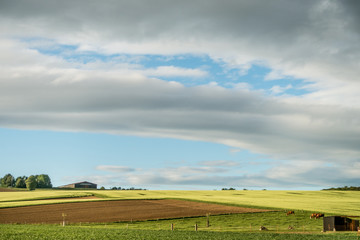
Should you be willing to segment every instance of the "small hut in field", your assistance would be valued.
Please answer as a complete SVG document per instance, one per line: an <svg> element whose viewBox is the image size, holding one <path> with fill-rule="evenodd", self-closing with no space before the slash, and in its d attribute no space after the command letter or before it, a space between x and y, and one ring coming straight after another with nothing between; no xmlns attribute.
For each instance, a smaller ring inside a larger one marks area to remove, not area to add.
<svg viewBox="0 0 360 240"><path fill-rule="evenodd" d="M329 216L323 218L323 231L357 231L359 226L359 220L357 220L351 219L345 216Z"/></svg>

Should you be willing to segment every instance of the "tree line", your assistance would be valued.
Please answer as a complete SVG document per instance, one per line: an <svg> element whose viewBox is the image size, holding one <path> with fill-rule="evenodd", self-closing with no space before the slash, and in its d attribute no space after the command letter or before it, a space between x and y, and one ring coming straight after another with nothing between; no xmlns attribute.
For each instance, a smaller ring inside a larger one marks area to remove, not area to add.
<svg viewBox="0 0 360 240"><path fill-rule="evenodd" d="M336 188L334 187L326 189L321 189L324 190L332 190L347 191L360 191L360 187L352 186L346 186L342 187L338 187Z"/></svg>
<svg viewBox="0 0 360 240"><path fill-rule="evenodd" d="M2 187L24 188L26 188L29 190L34 190L37 188L52 188L52 185L50 177L46 174L34 175L28 176L30 177L24 176L20 176L15 179L14 176L9 173L2 178L0 178L0 183Z"/></svg>

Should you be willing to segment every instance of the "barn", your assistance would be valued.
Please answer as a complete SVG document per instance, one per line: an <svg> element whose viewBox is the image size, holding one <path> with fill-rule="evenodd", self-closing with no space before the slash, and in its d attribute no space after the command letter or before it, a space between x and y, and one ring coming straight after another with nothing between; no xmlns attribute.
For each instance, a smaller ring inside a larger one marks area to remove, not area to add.
<svg viewBox="0 0 360 240"><path fill-rule="evenodd" d="M329 216L323 218L323 229L324 233L326 231L357 231L359 226L359 220L350 219L350 218L343 216Z"/></svg>
<svg viewBox="0 0 360 240"><path fill-rule="evenodd" d="M61 186L58 188L71 188L75 189L82 188L80 189L86 188L97 189L97 184L91 183L92 182L82 181L84 182L79 182L66 185Z"/></svg>

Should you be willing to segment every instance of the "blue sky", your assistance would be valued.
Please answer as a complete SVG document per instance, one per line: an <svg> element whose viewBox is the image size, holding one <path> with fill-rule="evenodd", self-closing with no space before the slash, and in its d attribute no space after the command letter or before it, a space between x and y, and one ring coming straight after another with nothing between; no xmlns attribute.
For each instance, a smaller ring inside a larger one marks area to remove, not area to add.
<svg viewBox="0 0 360 240"><path fill-rule="evenodd" d="M269 168L271 160L266 157L235 148L231 148L225 145L203 142L161 138L145 138L104 134L59 132L32 130L1 129L1 137L2 155L7 157L4 161L9 172L16 176L29 175L36 173L46 173L51 176L54 183L61 183L67 180L85 178L93 175L99 178L106 177L107 173L98 168L100 163L104 166L131 166L129 172L168 169L175 169L188 168L198 172L203 168L219 167L217 175L226 176L246 173L256 175ZM169 185L165 184L156 184L154 188L165 189L184 189L183 186ZM124 181L113 179L107 187L115 186L132 187ZM186 189L218 189L213 186L197 185L195 181L192 185L186 187ZM250 187L238 184L237 188L241 189ZM147 188L147 184L143 183L137 187ZM82 172L89 174L89 176L78 176ZM249 186L255 189L261 189L257 186ZM269 184L268 188L273 188Z"/></svg>
<svg viewBox="0 0 360 240"><path fill-rule="evenodd" d="M360 169L359 86L360 34L357 27L359 3L332 0L308 1L248 1L222 2L210 0L205 8L200 1L155 1L151 3L140 0L84 4L82 0L61 2L32 0L20 2L0 2L0 158L3 164L0 175L11 173L16 176L45 173L50 175L54 186L80 181L91 181L107 188L114 186L154 189L218 189L225 187L256 189L319 189L332 186L358 185Z"/></svg>
<svg viewBox="0 0 360 240"><path fill-rule="evenodd" d="M174 55L136 54L104 54L93 51L79 51L79 46L75 45L64 45L55 43L46 39L21 39L23 42L34 45L31 49L35 50L42 54L61 58L68 62L86 64L100 62L110 65L116 63L129 63L134 64L134 68L139 68L154 69L164 67L175 67L183 69L198 70L202 71L202 74L194 74L187 77L177 75L161 76L161 79L167 81L176 81L188 87L213 83L225 88L234 88L236 84L242 84L252 90L259 90L264 91L268 94L279 95L287 94L294 95L302 95L309 92L303 79L299 79L289 76L284 76L274 79L266 79L267 75L271 72L271 69L260 63L255 63L250 65L245 68L237 66L230 66L225 62L220 59L213 59L209 56L205 54L178 54ZM150 72L149 77L158 77L157 74L152 75Z"/></svg>

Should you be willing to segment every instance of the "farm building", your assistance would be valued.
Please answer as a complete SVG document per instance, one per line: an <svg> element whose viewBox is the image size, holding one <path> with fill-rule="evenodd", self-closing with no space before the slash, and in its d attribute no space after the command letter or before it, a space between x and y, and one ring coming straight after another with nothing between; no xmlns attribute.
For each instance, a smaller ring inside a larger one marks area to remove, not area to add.
<svg viewBox="0 0 360 240"><path fill-rule="evenodd" d="M331 216L327 217L324 217L323 220L323 229L324 233L326 231L357 231L359 226L359 220L350 219L350 218L342 216Z"/></svg>
<svg viewBox="0 0 360 240"><path fill-rule="evenodd" d="M90 182L84 181L82 182L74 183L66 185L61 186L58 188L88 188L97 189L97 184L96 184Z"/></svg>

